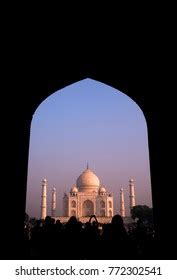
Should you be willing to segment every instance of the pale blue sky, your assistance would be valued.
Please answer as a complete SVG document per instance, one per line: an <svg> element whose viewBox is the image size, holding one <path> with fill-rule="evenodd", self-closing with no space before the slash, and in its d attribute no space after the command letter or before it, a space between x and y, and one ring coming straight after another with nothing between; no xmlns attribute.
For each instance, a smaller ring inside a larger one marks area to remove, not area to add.
<svg viewBox="0 0 177 280"><path fill-rule="evenodd" d="M103 185L107 188L107 191L114 194L114 212L119 213L119 196L120 188L124 187L126 207L126 213L129 214L129 199L128 184L129 178L134 178L136 191L136 200L137 204L144 204L152 206L151 197L151 189L149 163L149 155L147 137L147 129L145 119L141 110L135 102L126 95L115 89L102 83L89 79L85 79L80 82L73 84L58 91L43 101L36 111L33 117L31 129L30 147L28 173L27 213L31 216L40 217L41 180L46 177L48 181L48 214L51 215L51 193L52 187L56 187L57 191L57 214L62 215L62 199L64 190L69 192L73 184L75 184L77 178L86 168L87 160L89 163L89 168L95 172Z"/></svg>

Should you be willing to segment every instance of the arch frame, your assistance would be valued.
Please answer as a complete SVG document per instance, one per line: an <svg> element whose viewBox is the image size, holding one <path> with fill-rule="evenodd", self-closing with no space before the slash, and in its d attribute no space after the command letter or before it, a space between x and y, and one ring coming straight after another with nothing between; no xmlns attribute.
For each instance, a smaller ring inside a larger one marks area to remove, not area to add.
<svg viewBox="0 0 177 280"><path fill-rule="evenodd" d="M30 62L26 63L25 67L19 68L15 71L11 70L13 75L8 77L8 89L7 99L4 104L7 105L9 121L5 123L10 129L4 133L6 141L6 149L10 155L6 155L5 162L8 160L9 164L6 169L7 173L13 178L13 187L9 186L11 195L9 198L9 189L3 188L4 197L8 197L10 208L6 210L7 216L11 217L12 210L16 219L12 220L10 225L4 218L5 232L4 237L8 244L6 250L1 251L2 257L8 259L18 259L23 258L23 229L25 212L27 175L30 127L33 114L40 103L53 93L75 82L77 82L85 78L90 78L102 82L115 88L126 94L136 102L142 110L147 121L151 176L152 195L154 214L155 229L160 243L163 250L159 250L159 256L166 259L172 257L169 245L164 249L164 244L175 244L176 237L173 238L173 233L172 229L164 227L164 219L168 213L167 209L172 209L172 202L166 198L166 191L167 185L173 186L173 184L169 170L170 155L172 155L174 146L171 141L173 133L170 129L168 124L172 122L173 118L164 113L164 108L172 108L172 104L176 104L173 96L169 90L169 86L171 81L167 82L167 68L161 67L161 63L153 65L158 61L154 55L152 58L140 55L135 51L136 55L129 57L126 52L117 50L114 57L103 57L95 59L92 57L88 60L87 56L83 56L80 64L75 58L74 54L68 59L61 60L61 55L50 57L50 62L48 68L47 78L41 66L35 69L31 73L27 74ZM168 223L172 225L175 218L175 211L170 211L170 217L168 214ZM167 156L168 160L161 162L162 152ZM11 235L11 228L13 228L13 238ZM168 92L168 98L163 98ZM38 77L41 70L41 78ZM12 87L10 92L9 88L10 84ZM31 66L35 66L34 62ZM157 72L160 78L157 77Z"/></svg>

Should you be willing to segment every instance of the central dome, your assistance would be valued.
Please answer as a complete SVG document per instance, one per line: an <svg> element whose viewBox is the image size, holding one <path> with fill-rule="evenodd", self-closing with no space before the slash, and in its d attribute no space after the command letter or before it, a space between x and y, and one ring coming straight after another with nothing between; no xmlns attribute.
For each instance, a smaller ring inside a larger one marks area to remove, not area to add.
<svg viewBox="0 0 177 280"><path fill-rule="evenodd" d="M89 169L86 169L78 178L76 182L77 188L82 192L98 192L98 190L100 186L100 182L98 178L94 173L94 172Z"/></svg>

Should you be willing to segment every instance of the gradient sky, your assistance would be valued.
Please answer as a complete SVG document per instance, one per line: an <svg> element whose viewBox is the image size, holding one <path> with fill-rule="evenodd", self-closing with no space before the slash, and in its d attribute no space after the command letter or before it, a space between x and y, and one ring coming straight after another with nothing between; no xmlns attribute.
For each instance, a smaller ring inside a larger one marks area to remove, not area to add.
<svg viewBox="0 0 177 280"><path fill-rule="evenodd" d="M62 215L62 199L64 191L69 192L71 188L75 183L77 178L86 168L87 162L89 162L89 168L96 173L100 180L102 185L106 187L107 191L114 194L114 213L119 213L119 198L120 188L124 188L126 211L126 215L129 215L129 195L128 182L130 178L134 178L135 182L136 200L136 204L152 206L151 191L147 130L145 118L141 110L135 102L126 95L115 89L102 83L89 79L84 80L66 87L61 90L56 92L41 103L34 114L31 126L30 151L29 152L27 200L26 211L31 217L40 218L41 188L41 182L43 178L47 178L48 182L48 214L51 215L51 191L54 186L57 190L57 215Z"/></svg>

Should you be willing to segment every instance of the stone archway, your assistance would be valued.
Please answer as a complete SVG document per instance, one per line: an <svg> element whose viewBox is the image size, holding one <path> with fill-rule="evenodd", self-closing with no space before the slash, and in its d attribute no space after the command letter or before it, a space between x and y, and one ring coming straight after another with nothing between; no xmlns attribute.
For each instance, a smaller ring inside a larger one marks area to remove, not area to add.
<svg viewBox="0 0 177 280"><path fill-rule="evenodd" d="M103 217L107 216L105 214L105 210L101 210L100 212L100 216Z"/></svg>
<svg viewBox="0 0 177 280"><path fill-rule="evenodd" d="M105 203L106 202L102 201L100 203L101 208L105 208Z"/></svg>
<svg viewBox="0 0 177 280"><path fill-rule="evenodd" d="M71 203L71 207L76 208L76 201L72 201Z"/></svg>
<svg viewBox="0 0 177 280"><path fill-rule="evenodd" d="M152 68L153 56L154 48L152 52L152 59L148 59L144 56L142 61L142 55L137 55L136 62L140 67L136 67L136 71L134 71L134 65L132 62L133 57L127 55L127 51L121 51L116 48L116 53L111 56L115 59L110 59L109 55L105 56L103 60L95 59L91 56L88 64L88 56L82 56L82 63L75 63L73 53L67 61L64 56L63 63L59 54L64 52L52 52L53 59L50 58L50 64L48 67L48 92L46 92L46 78L41 75L41 79L36 79L35 71L30 75L25 75L25 82L17 83L11 83L17 86L15 93L12 89L7 96L8 102L12 97L16 102L15 107L12 101L12 106L9 112L13 118L10 124L9 134L7 138L11 140L7 145L7 150L11 149L10 158L16 158L16 164L11 163L8 167L8 173L14 174L13 181L14 186L11 190L12 193L9 214L14 208L14 215L19 218L9 224L6 220L6 233L11 232L11 227L15 228L13 236L8 237L8 247L10 250L5 249L1 256L9 258L14 256L11 252L16 252L15 257L19 251L19 241L23 240L26 187L26 181L28 161L28 150L30 130L30 124L33 113L41 101L57 90L84 78L88 76L101 81L122 91L135 100L140 104L146 114L148 125L151 162L151 170L155 224L156 232L163 238L163 242L172 238L171 232L168 228L164 229L164 215L161 213L166 213L166 209L171 207L171 201L166 201L166 180L162 179L161 157L162 151L167 145L165 140L171 141L169 134L163 131L168 128L163 123L168 123L167 118L171 119L166 113L164 116L164 106L169 99L172 105L173 99L160 98L162 94L166 89L163 83L158 83L158 78L153 79L158 71L158 77L164 76L165 70L161 67L161 63L156 63L156 67ZM165 176L169 180L168 168L164 164ZM14 244L18 244L18 250L11 250ZM23 72L18 71L16 76L23 76ZM42 72L37 67L36 74ZM6 194L8 198L9 189L7 187ZM25 68L28 70L29 66L27 62ZM15 82L14 72L11 73ZM148 75L151 66L151 76ZM24 91L25 89L25 98L23 101ZM12 131L16 131L14 132L12 138ZM21 107L22 101L24 105ZM18 172L19 176L15 176ZM166 259L168 256L164 254ZM165 251L163 246L163 253Z"/></svg>
<svg viewBox="0 0 177 280"><path fill-rule="evenodd" d="M94 214L94 205L92 201L91 200L88 200L84 201L82 209L82 216L85 216L86 217Z"/></svg>
<svg viewBox="0 0 177 280"><path fill-rule="evenodd" d="M71 211L71 216L76 216L76 211L74 210Z"/></svg>
<svg viewBox="0 0 177 280"><path fill-rule="evenodd" d="M109 208L112 208L112 203L113 202L109 201Z"/></svg>
<svg viewBox="0 0 177 280"><path fill-rule="evenodd" d="M112 210L109 210L109 217L112 217Z"/></svg>

